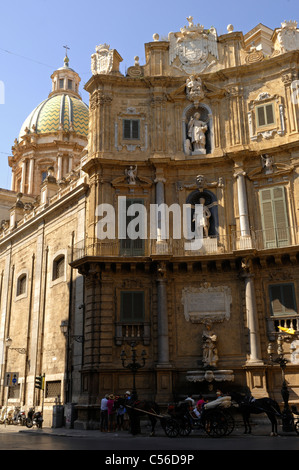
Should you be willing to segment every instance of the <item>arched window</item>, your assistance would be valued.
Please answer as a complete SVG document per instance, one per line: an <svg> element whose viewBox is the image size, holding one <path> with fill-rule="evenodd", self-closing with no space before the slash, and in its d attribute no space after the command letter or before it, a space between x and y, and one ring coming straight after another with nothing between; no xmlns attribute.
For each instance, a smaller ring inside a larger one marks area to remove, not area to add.
<svg viewBox="0 0 299 470"><path fill-rule="evenodd" d="M56 280L64 276L65 264L65 259L64 255L60 255L54 260L53 265L53 280Z"/></svg>
<svg viewBox="0 0 299 470"><path fill-rule="evenodd" d="M17 296L18 296L22 295L26 293L26 288L27 278L26 274L21 274L18 279L17 282Z"/></svg>

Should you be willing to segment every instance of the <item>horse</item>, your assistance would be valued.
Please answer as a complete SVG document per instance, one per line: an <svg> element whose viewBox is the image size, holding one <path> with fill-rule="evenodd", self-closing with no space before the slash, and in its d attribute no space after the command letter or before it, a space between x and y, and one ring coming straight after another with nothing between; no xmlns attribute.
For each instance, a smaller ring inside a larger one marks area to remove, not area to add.
<svg viewBox="0 0 299 470"><path fill-rule="evenodd" d="M258 414L265 413L269 419L272 425L272 429L271 436L277 436L277 417L282 417L281 412L278 403L274 400L267 397L256 399L248 395L242 395L236 392L229 393L233 401L237 403L239 410L242 415L243 421L245 428L244 434L251 434L250 415L253 414Z"/></svg>
<svg viewBox="0 0 299 470"><path fill-rule="evenodd" d="M146 414L151 422L151 431L150 436L155 436L155 427L157 422L157 418L160 413L160 409L157 403L152 401L140 400L131 398L129 399L119 397L116 401L116 405L117 407L121 405L125 407L129 417L130 423L130 430L133 435L140 433L140 426L139 422L140 416Z"/></svg>

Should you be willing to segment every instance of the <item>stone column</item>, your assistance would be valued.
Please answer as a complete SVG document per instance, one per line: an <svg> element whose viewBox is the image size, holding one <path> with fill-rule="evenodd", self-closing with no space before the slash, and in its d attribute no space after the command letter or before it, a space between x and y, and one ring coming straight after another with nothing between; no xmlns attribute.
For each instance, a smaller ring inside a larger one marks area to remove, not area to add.
<svg viewBox="0 0 299 470"><path fill-rule="evenodd" d="M237 249L252 249L252 243L250 229L248 213L248 208L246 187L246 183L245 179L246 173L242 169L238 169L234 175L237 180L238 205L239 212L240 230L240 234L237 238L237 242L238 244Z"/></svg>
<svg viewBox="0 0 299 470"><path fill-rule="evenodd" d="M11 184L11 191L15 191L15 171L16 170L12 169Z"/></svg>
<svg viewBox="0 0 299 470"><path fill-rule="evenodd" d="M245 178L246 174L244 171L239 171L235 176L237 179L238 198L238 202L240 222L240 226L241 236L250 236L250 231L248 213L248 209L247 198Z"/></svg>
<svg viewBox="0 0 299 470"><path fill-rule="evenodd" d="M242 266L243 270L242 277L244 278L245 286L245 301L246 309L247 325L249 333L250 357L248 363L263 364L261 356L260 336L258 324L258 317L257 312L255 291L254 280L254 274L250 272L250 261L247 259L242 259Z"/></svg>
<svg viewBox="0 0 299 470"><path fill-rule="evenodd" d="M69 155L68 164L68 172L70 173L72 171L73 163L73 155L71 154Z"/></svg>
<svg viewBox="0 0 299 470"><path fill-rule="evenodd" d="M159 277L157 281L157 302L158 324L158 331L157 335L158 341L158 364L161 365L165 364L169 365L169 349L168 326L168 322L167 299L167 281L163 277Z"/></svg>
<svg viewBox="0 0 299 470"><path fill-rule="evenodd" d="M57 181L61 180L62 176L62 155L60 154L58 154L58 162L57 177Z"/></svg>
<svg viewBox="0 0 299 470"><path fill-rule="evenodd" d="M164 192L164 187L165 179L160 177L159 177L155 179L156 187L156 204L159 206L165 203ZM161 233L165 232L165 219L161 216L161 212L158 213L157 226L157 242L161 242Z"/></svg>
<svg viewBox="0 0 299 470"><path fill-rule="evenodd" d="M26 175L26 170L27 162L25 161L23 161L22 164L21 182L20 188L20 192L24 193L25 191Z"/></svg>
<svg viewBox="0 0 299 470"><path fill-rule="evenodd" d="M33 192L33 176L34 164L34 160L32 157L29 162L29 173L28 190L28 194L32 194Z"/></svg>
<svg viewBox="0 0 299 470"><path fill-rule="evenodd" d="M157 308L158 320L157 331L158 353L158 361L156 367L156 380L157 388L155 401L162 403L168 403L172 396L172 367L169 361L169 343L168 320L167 297L166 263L160 263L158 267L157 290Z"/></svg>

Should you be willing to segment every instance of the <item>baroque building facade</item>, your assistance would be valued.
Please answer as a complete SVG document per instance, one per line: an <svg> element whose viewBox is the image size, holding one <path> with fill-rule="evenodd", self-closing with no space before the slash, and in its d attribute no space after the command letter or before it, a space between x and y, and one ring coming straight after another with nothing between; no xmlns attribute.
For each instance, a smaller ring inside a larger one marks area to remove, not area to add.
<svg viewBox="0 0 299 470"><path fill-rule="evenodd" d="M298 142L299 34L296 21L285 21L274 31L260 24L245 35L229 25L227 34L218 36L215 28L206 29L189 17L187 25L161 41L156 33L145 47L146 65L140 65L138 56L123 76L119 69L122 57L107 44L98 45L91 59L92 76L84 87L90 96L89 111L78 95L79 78L67 62L52 75L53 90L25 121L9 162L13 170L12 191L2 191L3 222L0 242L2 359L1 364L2 402L19 402L23 405L41 404L41 393L34 388L35 375L45 374L44 410L50 421L53 403L75 403L76 417L75 426L94 427L98 421L100 397L108 392L123 393L132 386L132 375L122 364L123 350L129 361L134 343L138 358L145 351L147 360L136 376L138 395L165 404L188 392L212 395L216 389L250 391L254 397L269 396L281 402L281 368L269 362L269 343L274 347L283 328L292 328L294 335L285 334L284 352L288 361L286 375L292 404L298 402L299 342L298 338L298 184L299 146ZM5 374L13 369L19 373L17 389L5 387ZM195 246L197 230L200 234L200 244ZM204 210L198 222L198 207ZM131 227L136 236L129 236Z"/></svg>

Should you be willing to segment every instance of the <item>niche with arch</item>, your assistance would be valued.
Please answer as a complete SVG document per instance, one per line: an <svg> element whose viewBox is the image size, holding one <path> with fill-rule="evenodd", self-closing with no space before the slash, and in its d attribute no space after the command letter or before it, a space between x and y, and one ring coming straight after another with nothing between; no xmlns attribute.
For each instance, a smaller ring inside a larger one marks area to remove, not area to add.
<svg viewBox="0 0 299 470"><path fill-rule="evenodd" d="M210 108L206 105L201 103L198 107L191 105L185 109L183 116L183 137L184 153L187 155L192 155L211 154L213 150L213 127L212 114Z"/></svg>

